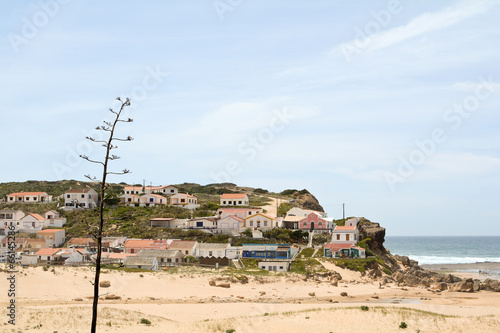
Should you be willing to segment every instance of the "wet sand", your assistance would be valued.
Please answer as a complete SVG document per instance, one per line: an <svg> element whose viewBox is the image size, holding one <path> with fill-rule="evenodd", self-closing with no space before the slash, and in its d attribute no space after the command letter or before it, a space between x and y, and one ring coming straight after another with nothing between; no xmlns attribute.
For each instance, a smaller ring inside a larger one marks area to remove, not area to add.
<svg viewBox="0 0 500 333"><path fill-rule="evenodd" d="M440 273L450 273L457 276L465 278L471 278L478 279L483 281L488 278L493 279L500 280L500 262L484 262L482 263L458 264L439 264L419 265L424 269L425 269Z"/></svg>

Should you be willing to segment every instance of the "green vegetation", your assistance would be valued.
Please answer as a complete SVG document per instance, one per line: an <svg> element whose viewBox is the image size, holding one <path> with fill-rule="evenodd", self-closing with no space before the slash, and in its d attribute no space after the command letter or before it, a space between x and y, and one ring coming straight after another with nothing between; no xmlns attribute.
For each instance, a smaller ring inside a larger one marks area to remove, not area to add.
<svg viewBox="0 0 500 333"><path fill-rule="evenodd" d="M304 256L304 258L311 258L316 249L312 248L304 248L299 254L300 257Z"/></svg>
<svg viewBox="0 0 500 333"><path fill-rule="evenodd" d="M308 259L297 259L291 263L290 272L301 274L308 274L306 275L312 274L318 272L326 272L329 270L326 270L316 259L310 258L306 258Z"/></svg>
<svg viewBox="0 0 500 333"><path fill-rule="evenodd" d="M149 320L145 318L141 318L140 321L141 324L150 325L151 325L151 321L149 321Z"/></svg>
<svg viewBox="0 0 500 333"><path fill-rule="evenodd" d="M345 258L343 259L332 259L337 266L355 271L360 271L358 272L364 273L365 271L376 263L376 260L373 258Z"/></svg>
<svg viewBox="0 0 500 333"><path fill-rule="evenodd" d="M406 329L408 327L406 323L405 322L401 322L399 326L400 329Z"/></svg>
<svg viewBox="0 0 500 333"><path fill-rule="evenodd" d="M308 233L301 230L295 230L293 231L289 229L279 228L274 228L263 233L263 236L278 243L284 243L288 244L297 243L302 243L307 239Z"/></svg>
<svg viewBox="0 0 500 333"><path fill-rule="evenodd" d="M367 306L361 306L361 310L364 311L368 311L369 309L369 307Z"/></svg>
<svg viewBox="0 0 500 333"><path fill-rule="evenodd" d="M372 239L370 238L365 238L364 240L360 241L355 245L365 249L366 256L374 256L374 253L370 250L371 242L372 244Z"/></svg>
<svg viewBox="0 0 500 333"><path fill-rule="evenodd" d="M283 204L282 202L278 208L278 216L286 216L287 212L294 207L292 204L285 202Z"/></svg>

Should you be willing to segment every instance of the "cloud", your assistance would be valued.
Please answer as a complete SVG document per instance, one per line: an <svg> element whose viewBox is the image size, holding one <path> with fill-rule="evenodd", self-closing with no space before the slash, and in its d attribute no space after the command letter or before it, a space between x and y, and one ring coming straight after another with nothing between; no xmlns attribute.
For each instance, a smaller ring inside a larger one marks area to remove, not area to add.
<svg viewBox="0 0 500 333"><path fill-rule="evenodd" d="M349 42L334 48L333 53L336 54L340 52L344 54L346 49L351 49L369 51L374 51L384 49L421 35L446 28L469 18L486 12L495 2L489 1L462 1L456 5L448 7L438 12L430 13L425 13L415 18L405 25L384 31L378 34L370 34L370 33L358 28L360 32L364 34ZM373 23L381 26L374 18Z"/></svg>

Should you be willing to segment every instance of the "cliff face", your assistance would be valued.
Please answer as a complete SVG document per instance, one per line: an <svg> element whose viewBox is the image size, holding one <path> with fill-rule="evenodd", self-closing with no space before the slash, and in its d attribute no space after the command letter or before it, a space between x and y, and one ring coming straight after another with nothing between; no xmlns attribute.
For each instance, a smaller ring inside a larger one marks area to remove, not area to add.
<svg viewBox="0 0 500 333"><path fill-rule="evenodd" d="M315 210L315 211L324 212L324 210L315 196L310 193L301 193L297 191L292 195L295 201L298 205L300 207L304 209Z"/></svg>

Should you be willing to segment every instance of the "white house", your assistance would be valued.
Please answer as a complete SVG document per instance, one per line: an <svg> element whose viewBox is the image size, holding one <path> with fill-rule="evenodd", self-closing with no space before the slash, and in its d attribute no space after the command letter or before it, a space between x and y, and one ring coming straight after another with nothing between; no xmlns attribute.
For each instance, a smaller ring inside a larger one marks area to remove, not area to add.
<svg viewBox="0 0 500 333"><path fill-rule="evenodd" d="M20 221L25 215L22 211L18 210L0 210L0 226L7 227L13 225L16 229L17 230L21 228L21 223Z"/></svg>
<svg viewBox="0 0 500 333"><path fill-rule="evenodd" d="M226 249L226 257L229 259L238 259L242 257L243 246L234 247L229 245Z"/></svg>
<svg viewBox="0 0 500 333"><path fill-rule="evenodd" d="M120 199L120 204L127 205L125 206L130 206L139 205L140 202L139 197L140 199L139 195L133 194L124 194L119 197Z"/></svg>
<svg viewBox="0 0 500 333"><path fill-rule="evenodd" d="M154 250L148 249L150 250L142 250L137 253L137 257L154 257L157 261L159 267L163 267L168 266L166 267L179 266L183 261L184 255L181 251L168 249L169 250Z"/></svg>
<svg viewBox="0 0 500 333"><path fill-rule="evenodd" d="M57 247L62 245L65 241L65 229L44 229L46 230L37 231L36 234L37 238L46 240L46 248Z"/></svg>
<svg viewBox="0 0 500 333"><path fill-rule="evenodd" d="M167 198L161 195L155 194L146 194L139 197L140 206L150 206L163 205L167 205Z"/></svg>
<svg viewBox="0 0 500 333"><path fill-rule="evenodd" d="M351 218L345 221L345 226L355 226L357 227L359 223L361 220L362 219L358 217L355 217Z"/></svg>
<svg viewBox="0 0 500 333"><path fill-rule="evenodd" d="M184 255L189 256L194 256L195 254L195 250L198 243L197 241L177 240L167 240L170 242L168 246L169 251L170 250L180 250Z"/></svg>
<svg viewBox="0 0 500 333"><path fill-rule="evenodd" d="M38 262L47 262L49 263L55 261L57 257L57 253L62 249L59 248L43 248L39 250L34 254L38 257L37 258Z"/></svg>
<svg viewBox="0 0 500 333"><path fill-rule="evenodd" d="M359 231L357 227L358 226L336 226L334 230L332 235L332 239L331 243L349 243L354 244L358 242L359 240Z"/></svg>
<svg viewBox="0 0 500 333"><path fill-rule="evenodd" d="M140 185L134 186L136 185L132 185L128 186L125 186L124 190L124 194L133 194L138 195L143 193L147 194L158 193L169 195L173 195L178 193L178 188L172 185L162 186L144 186L144 187Z"/></svg>
<svg viewBox="0 0 500 333"><path fill-rule="evenodd" d="M205 217L203 218L190 219L188 223L190 228L196 228L215 229L217 226L217 221L215 218Z"/></svg>
<svg viewBox="0 0 500 333"><path fill-rule="evenodd" d="M220 203L221 206L249 206L249 199L247 195L248 194L241 193L243 194L237 193L227 193L229 194L224 194L221 196Z"/></svg>
<svg viewBox="0 0 500 333"><path fill-rule="evenodd" d="M224 218L228 216L236 216L242 219L244 219L249 216L260 213L264 213L262 208L219 208L216 214L220 219Z"/></svg>
<svg viewBox="0 0 500 333"><path fill-rule="evenodd" d="M217 228L218 230L227 231L229 230L239 232L240 230L245 228L245 220L239 217L234 215L230 215L220 219L217 222Z"/></svg>
<svg viewBox="0 0 500 333"><path fill-rule="evenodd" d="M166 186L158 186L156 189L152 190L152 193L161 193L167 195L173 195L178 194L178 188L172 185L168 185Z"/></svg>
<svg viewBox="0 0 500 333"><path fill-rule="evenodd" d="M298 207L294 207L287 212L287 217L290 216L296 216L304 218L308 216L311 213L315 213L319 217L323 219L328 217L328 214L324 212L321 212L312 210L302 209Z"/></svg>
<svg viewBox="0 0 500 333"><path fill-rule="evenodd" d="M46 219L40 215L34 213L30 213L22 218L20 221L21 223L21 228L23 232L33 232L33 233L42 229L45 225Z"/></svg>
<svg viewBox="0 0 500 333"><path fill-rule="evenodd" d="M262 261L258 263L258 267L261 269L269 271L280 272L285 272L289 271L290 266L290 262L280 261L275 262L271 261Z"/></svg>
<svg viewBox="0 0 500 333"><path fill-rule="evenodd" d="M65 209L69 209L84 208L90 209L98 206L98 195L96 191L92 189L71 189L66 191L64 195L65 203Z"/></svg>
<svg viewBox="0 0 500 333"><path fill-rule="evenodd" d="M8 195L7 196L7 203L48 203L52 202L52 196L49 195L45 192L20 192L16 193L12 193Z"/></svg>
<svg viewBox="0 0 500 333"><path fill-rule="evenodd" d="M200 207L198 203L198 198L194 196L187 194L181 193L177 193L179 194L172 195L170 198L170 205L180 207L187 209L196 209Z"/></svg>
<svg viewBox="0 0 500 333"><path fill-rule="evenodd" d="M211 257L222 258L226 256L226 249L228 248L229 244L225 243L199 243L196 245L195 252L195 256L198 257Z"/></svg>
<svg viewBox="0 0 500 333"><path fill-rule="evenodd" d="M276 219L274 218L261 213L260 213L247 217L245 220L245 228L256 229L264 230L268 230L276 227Z"/></svg>
<svg viewBox="0 0 500 333"><path fill-rule="evenodd" d="M59 228L63 227L66 223L68 219L60 217L59 212L52 210L50 210L44 214L45 222L44 228L45 227L54 227Z"/></svg>
<svg viewBox="0 0 500 333"><path fill-rule="evenodd" d="M123 259L123 265L126 267L136 268L155 271L158 271L158 263L156 258L154 257L144 257L132 256L128 256Z"/></svg>

